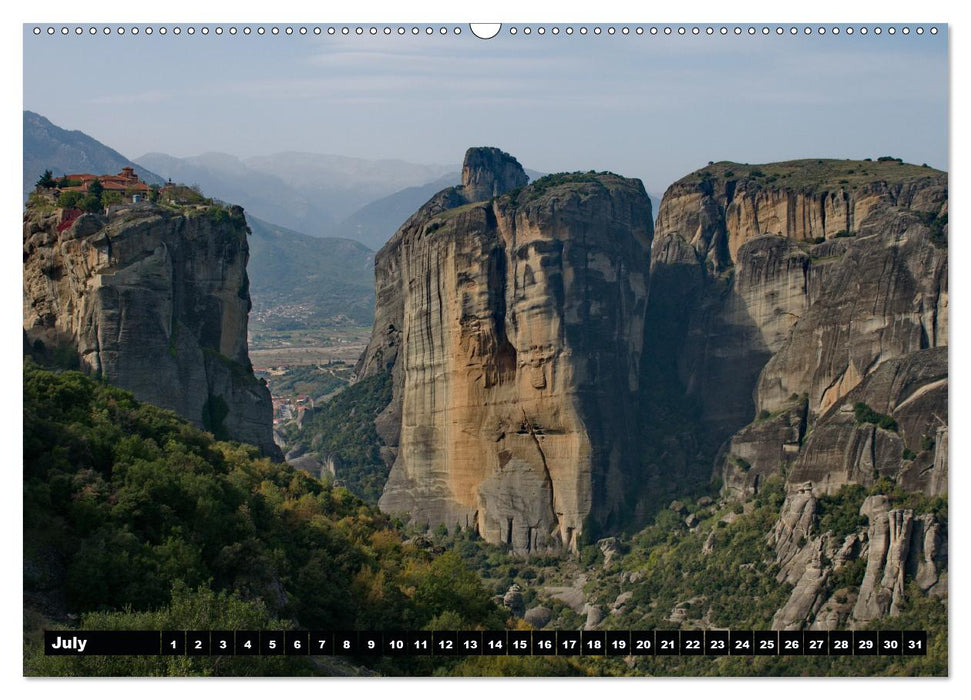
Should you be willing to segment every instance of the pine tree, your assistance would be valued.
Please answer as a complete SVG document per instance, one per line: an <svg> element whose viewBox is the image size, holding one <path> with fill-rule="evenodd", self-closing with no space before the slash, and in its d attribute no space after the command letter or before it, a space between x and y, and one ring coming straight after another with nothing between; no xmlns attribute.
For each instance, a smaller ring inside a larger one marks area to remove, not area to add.
<svg viewBox="0 0 971 700"><path fill-rule="evenodd" d="M39 179L36 184L36 186L44 188L51 188L55 186L56 182L53 177L51 170L45 170L43 174Z"/></svg>

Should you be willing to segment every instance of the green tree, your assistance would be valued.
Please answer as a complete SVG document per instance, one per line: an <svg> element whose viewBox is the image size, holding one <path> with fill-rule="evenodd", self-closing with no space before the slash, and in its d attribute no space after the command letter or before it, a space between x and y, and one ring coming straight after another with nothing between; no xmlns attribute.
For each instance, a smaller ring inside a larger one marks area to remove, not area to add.
<svg viewBox="0 0 971 700"><path fill-rule="evenodd" d="M114 191L105 191L101 197L101 203L103 206L107 206L124 203L125 199L120 192Z"/></svg>
<svg viewBox="0 0 971 700"><path fill-rule="evenodd" d="M55 186L56 182L53 177L51 170L45 170L43 174L39 179L36 184L36 186L44 188L51 188Z"/></svg>
<svg viewBox="0 0 971 700"><path fill-rule="evenodd" d="M104 192L104 188L98 179L93 180L87 190L88 194L98 199L99 203Z"/></svg>
<svg viewBox="0 0 971 700"><path fill-rule="evenodd" d="M63 192L59 195L57 203L58 206L64 208L79 208L79 201L85 196L81 193L76 191L69 191L67 192Z"/></svg>
<svg viewBox="0 0 971 700"><path fill-rule="evenodd" d="M97 213L101 211L102 205L100 196L95 196L90 193L79 198L76 205L79 208L92 213Z"/></svg>

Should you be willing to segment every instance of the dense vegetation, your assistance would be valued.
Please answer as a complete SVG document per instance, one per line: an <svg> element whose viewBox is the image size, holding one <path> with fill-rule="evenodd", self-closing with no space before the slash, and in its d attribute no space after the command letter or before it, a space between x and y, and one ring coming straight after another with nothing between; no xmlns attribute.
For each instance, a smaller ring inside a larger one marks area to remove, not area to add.
<svg viewBox="0 0 971 700"><path fill-rule="evenodd" d="M645 629L673 629L681 626L671 620L672 610L681 609L688 620L699 620L704 616L711 626L744 629L769 629L775 611L783 605L791 592L789 586L775 582L775 565L768 565L773 556L765 538L777 517L784 498L782 483L778 480L769 480L754 501L752 512L742 517L726 518L712 507L691 509L704 524L691 530L686 527L683 518L669 509L660 512L653 524L631 539L631 552L625 557L621 566L624 571L639 572L639 579L628 588L633 594L619 625Z"/></svg>
<svg viewBox="0 0 971 700"><path fill-rule="evenodd" d="M366 378L349 386L317 409L301 429L292 424L284 432L290 444L305 444L323 461L330 457L338 460L337 478L347 489L368 503L376 504L390 473L378 453L382 444L374 426L374 417L391 402L391 375L386 372Z"/></svg>
<svg viewBox="0 0 971 700"><path fill-rule="evenodd" d="M514 189L505 195L514 206L522 202L528 202L536 200L553 188L568 184L593 184L602 186L601 178L608 177L618 178L614 174L606 171L598 173L592 170L587 172L556 173L543 176L523 187Z"/></svg>
<svg viewBox="0 0 971 700"><path fill-rule="evenodd" d="M70 616L80 614L80 626L91 629L230 627L329 629L430 629L446 620L449 628L497 627L504 619L477 578L454 555L436 556L404 543L385 517L343 489L329 486L287 466L256 458L255 448L221 442L166 411L136 401L128 392L101 384L77 372L51 373L26 359L24 369L24 521L26 672L30 674L134 673L145 674L244 672L239 666L216 659L46 659L39 652L39 629L71 627ZM261 660L245 672L265 674L298 672L292 661ZM387 672L406 672L386 665Z"/></svg>
<svg viewBox="0 0 971 700"><path fill-rule="evenodd" d="M86 629L281 629L288 628L407 629L501 628L507 617L491 599L519 583L526 606L550 606L554 628L582 628L585 618L546 592L582 573L586 599L608 612L623 592L625 603L600 625L604 629L723 627L765 629L792 589L777 582L774 555L766 540L784 499L781 482L769 480L747 505L688 499L659 511L649 527L615 542L616 553L608 564L597 544L586 545L576 559L514 557L504 547L485 544L470 531L440 527L403 542L402 529L346 491L256 456L253 448L217 441L166 411L136 402L129 394L74 372L51 373L26 360L24 370L24 468L25 672L30 675L284 675L375 672L384 674L543 675L831 675L943 674L947 672L947 613L944 604L909 586L902 615L874 622L869 628L929 630L928 657L704 657L638 658L632 666L616 658L396 658L262 657L241 662L227 657L44 657L39 650L40 629L79 626ZM849 486L819 502L820 529L838 532L860 528L859 507L867 494L885 493L893 505L931 513L947 524L947 500L907 493L886 480L869 487ZM341 415L362 417L388 402L389 377L379 374L348 389ZM863 560L845 567L831 583L833 590L860 585ZM345 437L363 427L345 419Z"/></svg>

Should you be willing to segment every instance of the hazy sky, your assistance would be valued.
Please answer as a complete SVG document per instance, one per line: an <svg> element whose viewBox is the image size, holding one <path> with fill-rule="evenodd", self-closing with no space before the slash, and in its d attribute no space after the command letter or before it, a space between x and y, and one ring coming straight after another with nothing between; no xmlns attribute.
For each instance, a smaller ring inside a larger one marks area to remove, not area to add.
<svg viewBox="0 0 971 700"><path fill-rule="evenodd" d="M937 34L881 35L778 35L735 36L705 35L568 35L536 34L476 39L464 24L462 35L407 36L362 35L339 36L287 35L249 35L201 35L174 34L165 35L34 36L24 27L24 108L40 113L62 128L80 129L133 159L152 150L183 156L218 150L243 157L293 150L457 165L469 145L496 145L516 156L525 166L542 171L605 169L642 179L650 191L661 193L669 183L712 160L760 162L806 157L864 158L890 155L947 169L947 27Z"/></svg>

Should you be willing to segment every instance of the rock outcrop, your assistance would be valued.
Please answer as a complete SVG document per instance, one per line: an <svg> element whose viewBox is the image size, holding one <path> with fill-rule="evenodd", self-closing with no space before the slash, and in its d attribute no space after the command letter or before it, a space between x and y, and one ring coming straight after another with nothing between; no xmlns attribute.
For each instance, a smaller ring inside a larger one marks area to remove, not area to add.
<svg viewBox="0 0 971 700"><path fill-rule="evenodd" d="M805 393L810 420L825 412L882 362L918 350L947 344L947 175L933 169L886 162L810 160L755 166L719 162L687 176L668 188L660 208L652 257L650 323L663 327L669 340L664 351L676 356L679 375L688 395L698 397L706 427L723 440L747 423L760 411L779 412Z"/></svg>
<svg viewBox="0 0 971 700"><path fill-rule="evenodd" d="M906 598L906 580L913 580L921 591L941 597L946 597L947 550L942 525L931 512L915 516L913 509L893 508L887 495L879 494L866 497L859 511L867 520L866 527L837 540L831 532L820 532L817 520L818 501L812 494L812 484L805 484L786 500L779 518L767 541L775 548L779 582L794 585L789 599L773 618L773 629L832 629L863 626L876 619L899 614ZM847 588L839 588L830 583L834 576L859 559L865 562L862 581Z"/></svg>
<svg viewBox="0 0 971 700"><path fill-rule="evenodd" d="M606 173L554 175L522 188L526 176L513 158L494 149L470 149L466 156L462 186L441 191L405 223L376 257L376 319L371 341L358 366L359 377L390 370L393 380L393 401L375 423L394 463L379 506L387 512L409 514L414 521L473 527L488 541L508 543L519 553L576 548L578 537L589 524L601 527L620 515L631 479L636 479L636 419L652 231L650 204L641 182Z"/></svg>
<svg viewBox="0 0 971 700"><path fill-rule="evenodd" d="M794 482L812 482L817 493L834 493L845 484L871 485L881 477L891 478L907 491L919 491L929 496L947 494L948 353L946 346L913 352L905 356L887 360L863 379L861 383L843 397L839 405L831 407L817 422L792 465L789 478ZM874 422L863 421L855 407L864 404L877 414L891 418L884 427Z"/></svg>
<svg viewBox="0 0 971 700"><path fill-rule="evenodd" d="M658 366L675 370L684 395L699 407L699 426L717 446L716 472L724 481L723 495L740 500L754 495L768 478L783 477L788 494L768 542L775 551L779 582L794 586L790 598L773 619L775 629L835 629L899 612L907 579L916 581L923 591L946 596L945 525L930 514L892 506L888 496L872 496L863 507L869 526L848 535L819 531L819 499L837 495L843 486L892 483L900 490L932 497L947 495L948 378L947 359L947 174L886 159L880 162L812 160L754 166L718 162L670 186L660 207L653 250L647 328L657 339ZM844 585L859 572L864 581Z"/></svg>
<svg viewBox="0 0 971 700"><path fill-rule="evenodd" d="M463 165L461 194L466 201L475 202L487 200L525 186L528 182L528 177L516 159L497 148L486 147L468 149Z"/></svg>
<svg viewBox="0 0 971 700"><path fill-rule="evenodd" d="M281 458L272 436L272 409L268 389L253 376L247 348L247 326L250 304L246 266L248 256L247 225L241 208L199 207L178 211L145 203L112 208L110 216L57 209L52 201L28 207L24 215L23 327L31 348L40 353L67 355L81 368L134 393L138 399L172 410L221 438L256 444L265 455Z"/></svg>

